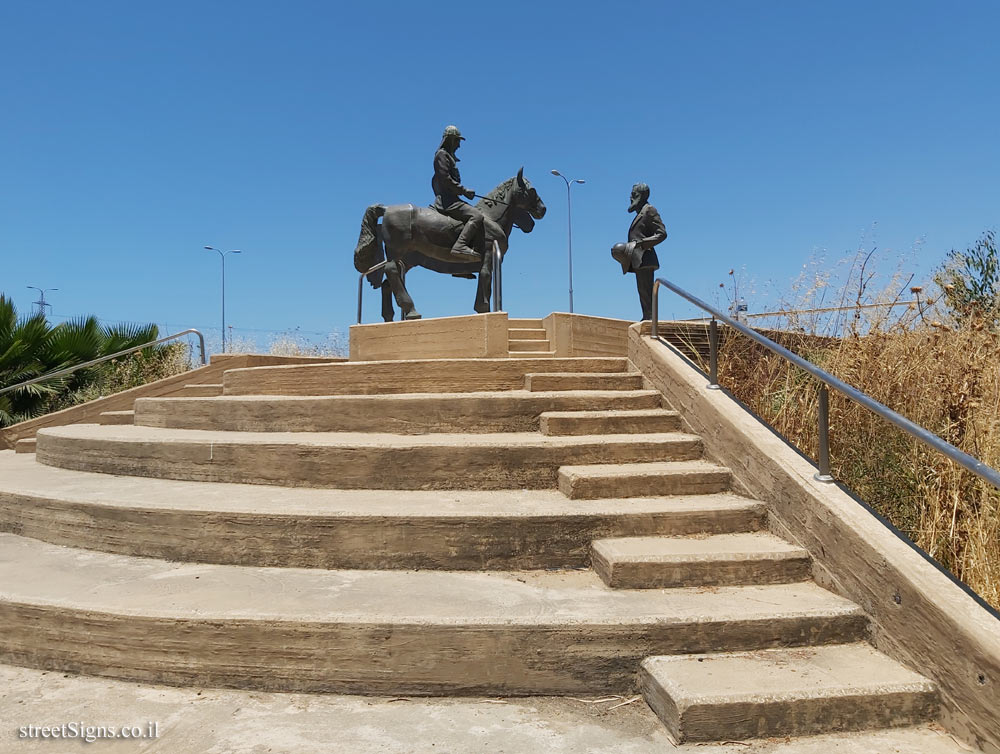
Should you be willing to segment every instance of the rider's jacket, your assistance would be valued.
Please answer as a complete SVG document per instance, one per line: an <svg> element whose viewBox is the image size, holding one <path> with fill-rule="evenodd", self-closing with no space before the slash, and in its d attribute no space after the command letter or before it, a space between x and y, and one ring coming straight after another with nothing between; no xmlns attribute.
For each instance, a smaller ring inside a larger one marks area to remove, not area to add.
<svg viewBox="0 0 1000 754"><path fill-rule="evenodd" d="M436 151L434 159L434 175L432 179L432 188L435 194L435 200L433 206L440 211L446 211L453 208L457 204L464 204L459 197L467 191L462 185L456 157L446 149L441 148Z"/></svg>

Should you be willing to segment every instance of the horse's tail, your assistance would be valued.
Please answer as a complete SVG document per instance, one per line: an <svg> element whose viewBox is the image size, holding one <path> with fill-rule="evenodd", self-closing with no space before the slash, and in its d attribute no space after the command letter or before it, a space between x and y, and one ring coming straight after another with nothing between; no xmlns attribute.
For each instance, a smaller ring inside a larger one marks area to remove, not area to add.
<svg viewBox="0 0 1000 754"><path fill-rule="evenodd" d="M378 234L378 219L385 214L386 206L379 204L375 204L370 206L365 210L358 243L354 252L354 265L359 274L364 272L385 259L384 253Z"/></svg>

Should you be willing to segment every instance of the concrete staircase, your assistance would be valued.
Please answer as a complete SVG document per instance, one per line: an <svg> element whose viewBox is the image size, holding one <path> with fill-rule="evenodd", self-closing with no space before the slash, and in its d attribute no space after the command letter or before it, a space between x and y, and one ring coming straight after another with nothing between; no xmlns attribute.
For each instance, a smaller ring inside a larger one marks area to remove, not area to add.
<svg viewBox="0 0 1000 754"><path fill-rule="evenodd" d="M558 358L543 350L524 350L503 359L424 360L236 369L225 373L221 393L138 399L134 408L96 424L48 428L38 432L36 456L0 452L0 662L166 684L279 691L468 696L643 694L676 742L726 741L917 725L937 717L936 686L865 644L868 622L860 607L812 583L809 553L767 531L766 503L733 493L731 472L705 456L701 438L684 432L682 421L622 358ZM533 320L511 320L512 343L544 343Z"/></svg>
<svg viewBox="0 0 1000 754"><path fill-rule="evenodd" d="M555 357L555 351L552 347L542 319L510 318L508 322L508 341L509 357L514 358L526 358Z"/></svg>

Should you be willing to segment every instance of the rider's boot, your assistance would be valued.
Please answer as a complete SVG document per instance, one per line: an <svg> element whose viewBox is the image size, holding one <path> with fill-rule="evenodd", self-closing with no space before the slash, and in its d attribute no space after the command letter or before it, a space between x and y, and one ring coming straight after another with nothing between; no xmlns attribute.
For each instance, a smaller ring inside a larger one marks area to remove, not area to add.
<svg viewBox="0 0 1000 754"><path fill-rule="evenodd" d="M479 232L479 228L477 222L470 221L465 223L459 236L452 248L452 254L463 258L468 261L480 261L484 258L481 253L475 250L471 245L477 241L477 236Z"/></svg>

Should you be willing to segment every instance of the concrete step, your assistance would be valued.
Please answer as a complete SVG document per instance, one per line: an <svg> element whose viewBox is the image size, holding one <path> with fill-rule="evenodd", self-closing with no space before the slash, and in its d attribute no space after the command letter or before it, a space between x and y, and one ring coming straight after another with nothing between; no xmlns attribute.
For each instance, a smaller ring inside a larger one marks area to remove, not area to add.
<svg viewBox="0 0 1000 754"><path fill-rule="evenodd" d="M135 410L122 410L120 411L110 411L102 412L99 417L99 424L106 425L134 424Z"/></svg>
<svg viewBox="0 0 1000 754"><path fill-rule="evenodd" d="M145 746L146 742L123 742L57 749L51 741L23 741L8 747L11 754L41 754L129 752L231 753L266 752L304 754L428 754L664 754L832 754L969 754L970 750L933 723L919 726L768 741L752 748L736 743L675 745L649 706L611 695L589 699L538 696L502 699L475 697L453 698L270 693L235 689L169 687L0 665L0 685L13 709L5 718L13 731L34 721L108 720L108 699L114 702L112 721L161 721L160 733L170 747Z"/></svg>
<svg viewBox="0 0 1000 754"><path fill-rule="evenodd" d="M543 358L556 358L556 353L555 349L550 351L536 352L509 352L509 358L514 359L521 359L532 358L536 359Z"/></svg>
<svg viewBox="0 0 1000 754"><path fill-rule="evenodd" d="M186 561L265 566L373 569L420 568L478 570L589 567L591 540L617 536L702 534L759 530L763 526L764 504L729 494L690 497L570 501L556 490L425 491L326 490L223 483L214 484L96 474L42 466L30 456L0 455L0 529L56 544L122 554Z"/></svg>
<svg viewBox="0 0 1000 754"><path fill-rule="evenodd" d="M9 534L0 534L0 662L172 684L296 691L441 695L597 694L635 691L641 658L651 655L857 641L865 632L866 618L857 606L811 583L698 590L615 591L589 571L463 573L438 571L336 571L176 563L60 547Z"/></svg>
<svg viewBox="0 0 1000 754"><path fill-rule="evenodd" d="M589 408L606 410L659 408L663 401L658 391L567 391L535 392L515 390L507 391L464 393L320 396L224 396L212 398L147 398L136 401L136 423L140 426L256 432L317 432L338 431L419 434L433 432L458 432L481 433L538 431L539 416L552 410L567 411Z"/></svg>
<svg viewBox="0 0 1000 754"><path fill-rule="evenodd" d="M938 708L938 695L934 683L902 666L864 643L820 647L783 649L710 655L651 657L642 662L641 683L647 702L664 722L675 741L712 741L799 735L910 725L935 718Z"/></svg>
<svg viewBox="0 0 1000 754"><path fill-rule="evenodd" d="M431 392L472 392L523 389L526 373L546 371L602 373L627 371L629 362L624 358L600 357L551 359L553 354L541 353L519 359L443 359L299 365L226 370L224 377L225 395L302 395L379 394Z"/></svg>
<svg viewBox="0 0 1000 754"><path fill-rule="evenodd" d="M647 461L688 460L701 457L702 445L700 437L678 433L568 437L549 437L537 433L461 434L443 433L406 436L392 434L339 432L292 433L286 432L261 433L174 429L131 426L76 425L40 430L36 458L46 465L77 470L176 479L352 489L539 489L556 487L559 466Z"/></svg>
<svg viewBox="0 0 1000 754"><path fill-rule="evenodd" d="M542 319L538 318L508 318L508 329L544 329L544 324Z"/></svg>
<svg viewBox="0 0 1000 754"><path fill-rule="evenodd" d="M508 331L508 336L510 340L548 340L547 331L543 328L510 328Z"/></svg>
<svg viewBox="0 0 1000 754"><path fill-rule="evenodd" d="M673 495L688 494L709 494L723 491L729 488L731 477L729 469L702 460L691 460L684 462L625 463L617 464L594 464L579 466L565 466L559 469L558 485L563 494L574 499Z"/></svg>
<svg viewBox="0 0 1000 754"><path fill-rule="evenodd" d="M36 452L37 442L35 437L23 438L16 441L14 448L14 452L17 454L33 454Z"/></svg>
<svg viewBox="0 0 1000 754"><path fill-rule="evenodd" d="M208 383L204 384L189 384L184 386L172 394L178 397L204 397L219 396L223 394L223 384L217 384Z"/></svg>
<svg viewBox="0 0 1000 754"><path fill-rule="evenodd" d="M534 392L543 391L566 390L638 390L643 388L643 376L638 373L539 373L526 373L524 385L525 389Z"/></svg>
<svg viewBox="0 0 1000 754"><path fill-rule="evenodd" d="M787 583L810 579L811 560L807 551L766 532L749 533L729 533L698 537L637 536L596 540L592 546L592 561L594 569L609 586L620 588L655 588Z"/></svg>
<svg viewBox="0 0 1000 754"><path fill-rule="evenodd" d="M552 349L548 340L518 340L510 339L508 343L509 352L548 352Z"/></svg>
<svg viewBox="0 0 1000 754"><path fill-rule="evenodd" d="M678 412L655 408L608 409L591 404L590 410L560 410L546 411L540 415L539 430L545 435L634 434L668 432L681 430L680 418Z"/></svg>

